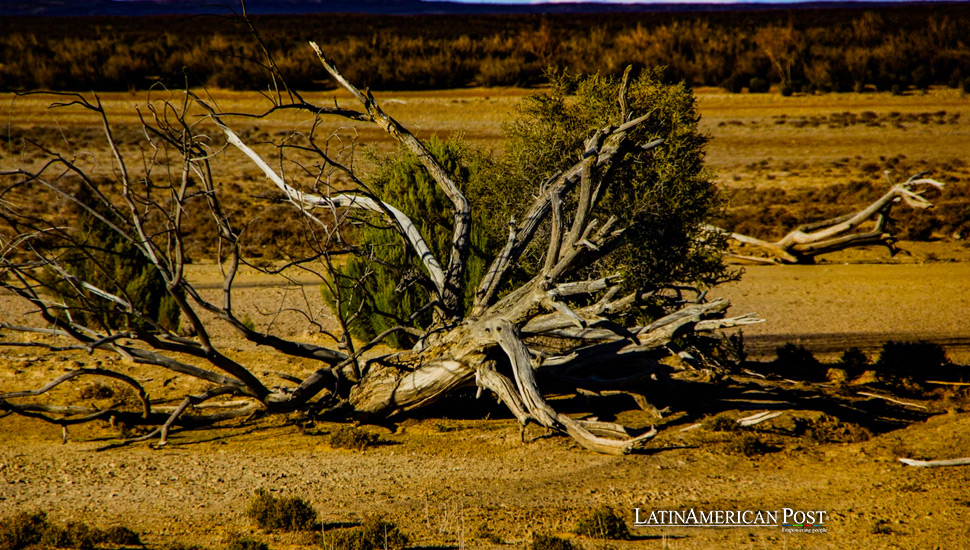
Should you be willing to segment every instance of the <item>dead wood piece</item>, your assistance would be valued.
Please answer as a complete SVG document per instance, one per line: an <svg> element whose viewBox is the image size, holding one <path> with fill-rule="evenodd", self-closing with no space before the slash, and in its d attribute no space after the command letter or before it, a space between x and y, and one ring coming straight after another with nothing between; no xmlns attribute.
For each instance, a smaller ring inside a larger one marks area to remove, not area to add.
<svg viewBox="0 0 970 550"><path fill-rule="evenodd" d="M875 394L867 392L857 392L857 395L880 399L890 402L902 405L916 408L924 410L928 410L928 407L916 403L899 400L892 397Z"/></svg>
<svg viewBox="0 0 970 550"><path fill-rule="evenodd" d="M759 413L736 420L738 424L743 427L750 427L771 419L776 418L782 415L785 411L764 411L766 412Z"/></svg>
<svg viewBox="0 0 970 550"><path fill-rule="evenodd" d="M970 465L970 458L935 460L926 461L906 458L898 458L898 460L906 465L916 467L940 467L957 466Z"/></svg>
<svg viewBox="0 0 970 550"><path fill-rule="evenodd" d="M925 209L933 206L923 195L927 188L944 189L944 184L935 180L922 177L925 173L920 173L899 184L893 184L885 194L866 207L856 212L831 219L800 226L776 242L768 242L757 238L712 227L710 229L721 233L729 239L741 244L754 247L765 253L766 257L732 253L727 258L748 262L775 264L779 263L788 264L811 263L814 257L848 248L878 245L886 246L893 255L896 251L894 235L887 230L891 212L894 206L902 202L913 208ZM851 233L870 221L873 225L869 231Z"/></svg>

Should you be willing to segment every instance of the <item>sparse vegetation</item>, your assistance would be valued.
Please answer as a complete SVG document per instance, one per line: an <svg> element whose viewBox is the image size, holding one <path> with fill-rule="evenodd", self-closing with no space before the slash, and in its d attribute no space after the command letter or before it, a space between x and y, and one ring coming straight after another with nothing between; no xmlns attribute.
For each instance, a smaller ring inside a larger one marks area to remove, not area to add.
<svg viewBox="0 0 970 550"><path fill-rule="evenodd" d="M539 533L535 533L529 545L529 550L582 550L581 546L567 539L552 535Z"/></svg>
<svg viewBox="0 0 970 550"><path fill-rule="evenodd" d="M774 362L779 373L784 376L791 376L806 379L813 379L822 377L826 372L821 368L821 364L811 351L801 345L791 343L787 343L776 349L776 358Z"/></svg>
<svg viewBox="0 0 970 550"><path fill-rule="evenodd" d="M734 418L725 413L722 413L706 419L702 422L705 428L712 431L727 432L741 431L741 427Z"/></svg>
<svg viewBox="0 0 970 550"><path fill-rule="evenodd" d="M321 544L325 550L400 550L408 545L408 536L399 529L396 524L381 519L375 516L370 516L360 525L356 527L330 531L325 534Z"/></svg>
<svg viewBox="0 0 970 550"><path fill-rule="evenodd" d="M45 512L36 512L32 513L22 513L0 519L0 550L21 550L31 548L49 548L87 550L103 547L126 547L142 545L139 535L126 527L116 526L104 531L81 522L70 521L63 525L49 521Z"/></svg>
<svg viewBox="0 0 970 550"><path fill-rule="evenodd" d="M262 541L240 535L236 535L229 538L224 550L270 550L269 545Z"/></svg>
<svg viewBox="0 0 970 550"><path fill-rule="evenodd" d="M885 519L879 519L873 523L870 531L872 534L889 535L893 534L894 532L890 521Z"/></svg>
<svg viewBox="0 0 970 550"><path fill-rule="evenodd" d="M631 537L625 520L610 507L601 507L580 518L575 529L575 533L580 535L598 539L623 540L627 540Z"/></svg>
<svg viewBox="0 0 970 550"><path fill-rule="evenodd" d="M872 437L872 433L867 429L858 425L844 422L837 418L829 415L822 415L816 419L797 422L797 431L817 443L823 444L828 443L853 443L866 441Z"/></svg>
<svg viewBox="0 0 970 550"><path fill-rule="evenodd" d="M875 363L876 368L889 373L898 375L917 374L927 375L931 373L935 375L949 362L944 349L938 344L924 341L908 342L889 341L883 347Z"/></svg>
<svg viewBox="0 0 970 550"><path fill-rule="evenodd" d="M777 447L765 441L761 436L756 434L746 433L732 440L728 446L728 450L733 454L739 454L751 458L775 452L779 450Z"/></svg>
<svg viewBox="0 0 970 550"><path fill-rule="evenodd" d="M246 512L247 516L261 529L273 531L277 530L286 531L303 531L315 529L317 524L317 513L310 504L300 497L276 497L264 489L258 489Z"/></svg>
<svg viewBox="0 0 970 550"><path fill-rule="evenodd" d="M329 440L331 447L356 450L360 451L377 444L380 440L380 436L366 431L357 427L339 427L330 434Z"/></svg>
<svg viewBox="0 0 970 550"><path fill-rule="evenodd" d="M478 527L475 533L475 537L481 540L483 540L491 544L502 544L503 542L500 536L494 532L492 530L488 523L483 522Z"/></svg>
<svg viewBox="0 0 970 550"><path fill-rule="evenodd" d="M840 362L845 366L846 370L853 374L857 374L862 371L865 367L869 365L870 360L867 354L857 347L851 347L841 354Z"/></svg>
<svg viewBox="0 0 970 550"><path fill-rule="evenodd" d="M410 89L532 85L543 81L543 70L550 66L588 73L619 74L627 64L667 66L668 79L696 85L721 86L732 92L764 92L774 83L782 94L882 90L900 94L937 85L966 89L970 84L970 60L960 38L969 34L970 14L963 4L887 8L800 10L795 18L786 11L729 11L705 13L643 13L528 16L414 16L406 19L359 15L264 16L257 20L282 71L301 90L333 85L307 53L294 46L309 39L324 40L347 76L373 89ZM170 17L132 19L90 18L81 26L72 18L43 18L43 23L8 17L0 25L0 87L122 90L143 89L158 81L180 86L185 68L191 85L236 89L260 89L263 85L256 46L243 39L245 29L217 18Z"/></svg>

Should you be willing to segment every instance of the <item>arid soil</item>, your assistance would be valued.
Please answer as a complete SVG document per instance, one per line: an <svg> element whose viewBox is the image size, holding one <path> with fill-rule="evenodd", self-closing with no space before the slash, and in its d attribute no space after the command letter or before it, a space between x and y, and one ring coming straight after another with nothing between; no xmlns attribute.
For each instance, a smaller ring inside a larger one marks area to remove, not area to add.
<svg viewBox="0 0 970 550"><path fill-rule="evenodd" d="M139 532L152 548L179 541L218 549L232 533L250 533L278 549L313 545L313 536L256 532L243 511L256 488L305 498L317 508L327 528L375 514L399 523L417 548L523 547L537 531L569 536L578 518L599 505L611 506L628 520L635 541L601 541L574 537L584 548L832 548L967 548L970 544L969 467L911 469L896 458L946 459L970 456L970 419L967 390L955 386L896 407L910 425L871 426L872 438L856 437L867 426L846 422L850 443L798 431L797 426L819 419L820 409L802 405L745 433L717 431L710 421L691 427L721 411L733 419L766 409L697 399L694 414L675 409L662 420L617 402L615 418L636 427L657 424L661 432L645 455L609 458L584 451L567 439L529 428L523 444L518 427L498 408L478 403L461 413L442 411L387 427L364 426L383 442L362 452L331 448L327 434L337 426L323 421L307 428L299 418L274 418L174 434L168 447L156 450L144 444L97 452L119 433L105 425L73 428L66 446L59 428L21 417L0 417L0 517L19 511L46 510L57 521L80 520L103 527L124 524ZM969 364L970 263L962 241L944 239L928 243L902 243L912 254L891 259L881 250L835 255L812 267L748 267L741 281L718 288L714 294L732 299L734 313L758 312L768 322L744 329L751 358L772 360L775 348L787 342L802 344L828 362L851 345L874 357L884 341L925 339L945 344L951 360ZM847 156L861 163L903 153L909 158L939 165L970 151L970 102L947 90L929 94L897 98L884 95L789 98L701 93L700 104L712 140L709 157L724 185L825 185L838 178L831 164ZM386 95L401 117L423 133L464 129L472 140L491 145L501 135L500 122L522 92L517 90L470 90L451 93ZM33 349L0 348L0 392L35 388L68 369L108 362L144 381L155 398L195 389L162 373L140 370L100 354L53 358ZM287 286L263 276L243 274L237 304L257 323L300 338L323 339L314 325L298 315L263 316L284 306L304 306L324 328L331 328L317 288L308 281ZM826 533L783 533L779 527L711 528L633 527L635 507L643 514L658 510L824 510ZM940 112L963 114L955 124L857 125L847 130L774 123L781 114L794 118L845 112ZM234 356L264 373L308 374L315 366L298 360L279 360L225 332L215 334ZM11 108L4 122L48 124L53 115L22 98L6 99ZM863 388L850 385L836 390L848 406L868 406L881 400L858 395ZM8 296L0 296L0 321L15 322L28 311ZM65 387L42 399L63 400L84 393L88 380ZM189 273L216 290L216 268L202 263ZM589 414L585 400L561 395L562 409L577 415ZM737 442L752 434L769 446L748 454ZM253 99L237 93L221 96L224 110ZM0 164L6 169L24 160L4 149ZM138 99L116 93L114 110ZM482 536L484 525L501 540L501 545ZM259 125L283 128L286 120Z"/></svg>

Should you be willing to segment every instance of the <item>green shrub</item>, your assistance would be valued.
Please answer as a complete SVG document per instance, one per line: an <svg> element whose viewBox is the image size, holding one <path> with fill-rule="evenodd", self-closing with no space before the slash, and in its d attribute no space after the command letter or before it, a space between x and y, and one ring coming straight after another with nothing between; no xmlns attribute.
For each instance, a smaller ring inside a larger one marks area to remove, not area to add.
<svg viewBox="0 0 970 550"><path fill-rule="evenodd" d="M633 146L612 164L596 209L603 220L616 215L619 227L627 227L624 244L594 268L601 274L621 272L628 287L661 286L676 282L710 285L722 280L728 275L722 261L723 240L709 231L706 225L719 211L723 199L711 173L704 168L706 138L698 129L699 116L694 95L685 84L665 85L661 69L645 70L630 80L627 100L630 116L649 115L647 120L630 133L629 142L642 145L659 138L665 142L651 151ZM577 78L565 73L552 76L552 91L528 96L505 128L508 137L501 169L511 198L535 194L544 180L574 165L586 139L602 126L622 124L618 96L621 80L595 75ZM534 255L523 258L523 264L536 260L546 247L539 238ZM505 231L503 218L493 220L497 230ZM536 267L522 266L528 274Z"/></svg>
<svg viewBox="0 0 970 550"><path fill-rule="evenodd" d="M259 528L267 530L302 531L315 529L317 524L317 512L304 499L297 497L277 497L262 489L258 489L246 512Z"/></svg>
<svg viewBox="0 0 970 550"><path fill-rule="evenodd" d="M890 521L885 519L881 519L874 522L870 530L872 534L882 534L889 535L894 534L894 530L891 525Z"/></svg>
<svg viewBox="0 0 970 550"><path fill-rule="evenodd" d="M49 526L45 512L21 513L3 520L0 524L0 550L18 550L38 544Z"/></svg>
<svg viewBox="0 0 970 550"><path fill-rule="evenodd" d="M777 451L778 448L766 442L760 436L753 434L746 434L731 442L728 448L731 453L743 455L747 457L754 457L759 456Z"/></svg>
<svg viewBox="0 0 970 550"><path fill-rule="evenodd" d="M802 423L799 427L799 431L803 432L806 436L817 443L852 443L866 441L872 437L871 432L867 429L854 424L841 422L838 418L827 415L823 415L817 419Z"/></svg>
<svg viewBox="0 0 970 550"><path fill-rule="evenodd" d="M601 507L580 518L576 528L574 532L580 535L601 539L622 540L627 540L631 537L625 520L610 507Z"/></svg>
<svg viewBox="0 0 970 550"><path fill-rule="evenodd" d="M704 427L712 431L730 432L739 431L741 427L736 420L724 413L722 413L707 419L703 423Z"/></svg>
<svg viewBox="0 0 970 550"><path fill-rule="evenodd" d="M104 541L110 544L122 546L143 546L140 537L137 533L126 527L122 526L116 526L108 529L104 533Z"/></svg>
<svg viewBox="0 0 970 550"><path fill-rule="evenodd" d="M780 374L805 379L818 379L823 378L825 373L821 366L821 364L811 351L801 345L797 345L792 343L788 343L783 346L776 348L776 358L774 362Z"/></svg>
<svg viewBox="0 0 970 550"><path fill-rule="evenodd" d="M502 544L502 539L497 534L493 532L488 524L483 522L478 527L475 533L475 537L493 544Z"/></svg>
<svg viewBox="0 0 970 550"><path fill-rule="evenodd" d="M863 370L870 362L869 358L862 350L857 347L851 347L843 353L840 359L841 362L846 368L854 373Z"/></svg>
<svg viewBox="0 0 970 550"><path fill-rule="evenodd" d="M141 545L139 535L125 527L115 527L104 531L80 522L70 522L62 526L49 521L44 512L22 513L0 520L0 550L20 550L28 548L65 548L81 550L90 550L98 546L108 545L125 546L134 546Z"/></svg>
<svg viewBox="0 0 970 550"><path fill-rule="evenodd" d="M407 546L408 538L394 523L388 522L372 516L367 518L361 525L353 528L336 530L326 533L323 539L323 546L328 550L400 550Z"/></svg>
<svg viewBox="0 0 970 550"><path fill-rule="evenodd" d="M818 366L820 363L814 356L812 352L803 346L791 343L787 343L783 346L776 348L776 362L779 363L796 367L813 366Z"/></svg>
<svg viewBox="0 0 970 550"><path fill-rule="evenodd" d="M949 363L946 353L943 347L937 344L925 341L907 342L888 341L883 347L875 364L879 369L892 374L911 374L936 375L943 367Z"/></svg>
<svg viewBox="0 0 970 550"><path fill-rule="evenodd" d="M529 546L529 550L581 550L580 546L566 539L552 535L542 534L537 533L533 535L533 539Z"/></svg>
<svg viewBox="0 0 970 550"><path fill-rule="evenodd" d="M375 445L380 441L380 435L373 434L355 427L340 427L330 435L330 445L335 448L341 448L357 450L362 450Z"/></svg>
<svg viewBox="0 0 970 550"><path fill-rule="evenodd" d="M337 280L323 287L323 296L331 306L335 306L337 289L342 297L340 311L345 319L357 314L349 327L351 335L368 341L388 329L397 326L426 327L433 321L430 311L414 319L409 317L430 301L430 295L422 280L426 278L423 264L393 227L377 215L366 214L355 238L361 252L339 267ZM439 261L446 266L453 233L452 204L414 154L403 149L395 156L378 159L379 167L368 183L373 192L384 201L399 209L416 223L422 236ZM488 234L486 218L497 214L483 199L486 183L480 180L488 161L486 156L471 149L458 138L443 141L433 137L427 143L428 149L462 189L473 206L470 254L466 266L465 306L470 305L475 287L503 242ZM415 341L413 336L402 331L389 336L384 343L400 348L411 347Z"/></svg>
<svg viewBox="0 0 970 550"><path fill-rule="evenodd" d="M643 144L661 138L664 145L650 150L631 146L611 165L598 199L597 209L602 221L615 215L619 227L627 227L623 244L590 270L602 275L621 272L628 289L679 283L711 285L730 277L722 261L723 238L707 226L721 206L722 198L711 173L704 168L705 137L698 131L699 116L694 95L685 85L666 85L659 70L647 70L631 81L628 92L629 113L648 116L646 121L631 132L629 142ZM619 80L595 75L577 79L565 73L552 76L552 91L529 96L505 128L507 137L504 156L497 160L469 149L458 140L428 140L428 148L463 190L472 206L471 246L466 275L464 303L467 309L481 276L508 237L508 220L521 216L545 180L575 164L586 139L600 127L622 123L618 102ZM431 301L424 265L393 227L376 215L367 214L357 218L357 254L339 267L336 279L323 287L324 298L334 307L340 295L340 310L354 336L366 341L394 326L426 328L433 322L432 311L410 317ZM403 150L393 157L378 159L378 169L367 183L374 194L411 217L438 260L447 261L454 226L450 202L413 154ZM533 275L546 248L539 237L520 260L506 282L508 287ZM385 341L395 347L410 347L415 341L411 335L398 331Z"/></svg>
<svg viewBox="0 0 970 550"><path fill-rule="evenodd" d="M759 77L755 77L750 79L749 84L749 93L767 93L770 89L770 83L765 79Z"/></svg>
<svg viewBox="0 0 970 550"><path fill-rule="evenodd" d="M40 542L41 546L57 548L69 548L81 550L92 550L98 543L105 542L106 534L81 522L68 522L63 528L54 524L49 525Z"/></svg>
<svg viewBox="0 0 970 550"><path fill-rule="evenodd" d="M72 203L78 229L75 233L58 244L63 250L59 251L59 262L69 275L130 302L137 314L130 313L122 306L65 280L64 275L50 268L42 277L51 291L60 297L71 311L72 317L76 322L99 329L126 330L130 329L151 330L151 323L155 322L165 329L174 330L178 328L180 311L163 278L137 246L117 233L104 220L131 232L135 229L119 215L109 211L96 196L97 192L84 185L75 195L76 203ZM104 221L90 212L95 211Z"/></svg>

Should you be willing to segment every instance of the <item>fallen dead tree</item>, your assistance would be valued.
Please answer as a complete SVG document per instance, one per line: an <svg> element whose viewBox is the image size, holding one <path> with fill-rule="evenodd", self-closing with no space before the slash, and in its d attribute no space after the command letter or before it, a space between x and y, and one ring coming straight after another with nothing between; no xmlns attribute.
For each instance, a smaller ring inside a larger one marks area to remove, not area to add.
<svg viewBox="0 0 970 550"><path fill-rule="evenodd" d="M924 177L927 173L920 173L899 184L890 184L890 189L877 200L856 212L834 218L800 226L778 241L771 242L746 235L721 230L725 236L736 243L753 248L763 254L758 255L730 253L727 257L739 261L772 264L799 264L812 263L817 256L849 248L871 246L885 246L894 256L897 252L896 238L887 227L892 209L900 203L919 209L932 208L932 203L922 196L927 188L943 189L944 183Z"/></svg>
<svg viewBox="0 0 970 550"><path fill-rule="evenodd" d="M309 132L287 137L298 144L284 146L315 159L294 176L274 167L232 128L229 115L190 91L150 106L142 119L146 139L136 171L121 150L101 103L75 94L55 106L83 108L100 118L113 163L114 183L106 188L89 175L77 160L38 145L48 159L40 169L5 172L0 214L5 224L0 243L0 287L31 304L42 324L26 326L0 320L1 333L24 335L19 339L3 338L0 345L39 347L54 353L76 350L113 353L127 361L207 382L208 390L184 396L176 407L158 407L139 380L108 368L76 369L38 389L0 394L0 409L65 426L98 420L156 428L124 443L156 439L164 445L173 427L202 425L255 415L343 408L352 419L375 420L404 416L470 385L493 392L523 426L531 422L568 435L590 450L614 454L636 451L657 432L647 427L636 430L607 422L576 420L555 410L545 398L538 379L572 391L633 393L647 407L642 388L662 383L670 368L658 361L678 354L686 367L717 367L717 358L709 353L720 329L760 322L755 316L725 317L729 304L684 285L644 280L625 272L643 256L666 251L636 250L640 234L680 247L682 258L709 258L717 272L717 237L703 229L703 213L682 219L681 235L652 236L640 228L665 214L660 203L618 207L610 201L645 200L638 190L625 189L629 178L660 155L699 155L696 121L689 92L679 88L674 97L648 75L632 87L638 96L631 101L629 73L621 82L597 82L612 89L616 121L590 130L561 167L530 183L518 217L507 220L507 237L476 280L468 274L473 239L472 208L459 179L409 130L386 113L372 95L348 82L315 44L311 44L326 70L355 99L359 109L312 105L284 85L277 90L269 113L297 109L321 120L330 117L374 123L399 141L406 153L414 156L446 199L451 232L444 250L436 250L419 221L369 187L354 168L352 155ZM341 329L331 347L287 339L255 328L234 309L234 283L241 265L249 265L240 247L248 222L228 213L210 162L232 147L253 163L305 224L307 253L266 271L315 275L331 299ZM368 280L379 269L395 269L428 300L397 325L362 343L350 337L368 300ZM288 385L272 386L215 341L203 313L232 328L243 338L277 354L319 361L321 368L305 379L287 376ZM185 218L200 206L213 221L224 275L221 300L207 299L186 273ZM78 404L56 405L32 400L77 377L109 377L129 385L140 398L137 408L120 404L103 409ZM380 222L407 251L404 263L396 266L347 232ZM415 338L411 349L375 355L369 351L395 332ZM350 276L337 265L346 255L371 262L365 272ZM649 172L650 182L661 192L682 184ZM693 176L687 180L699 194L712 193L712 182ZM24 207L40 198L51 201L53 211L37 214ZM685 128L660 102L666 101L687 114ZM63 220L60 209L77 212L78 228ZM269 65L276 82L285 82L273 63ZM700 175L701 164L690 160L688 169ZM669 215L659 228L677 229Z"/></svg>

